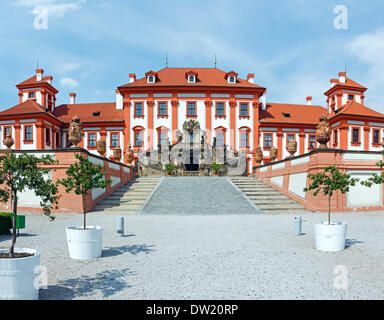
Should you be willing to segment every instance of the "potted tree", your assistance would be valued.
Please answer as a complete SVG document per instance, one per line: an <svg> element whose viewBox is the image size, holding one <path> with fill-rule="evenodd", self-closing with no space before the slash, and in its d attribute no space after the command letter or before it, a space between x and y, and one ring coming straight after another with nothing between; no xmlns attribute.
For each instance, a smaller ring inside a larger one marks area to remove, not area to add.
<svg viewBox="0 0 384 320"><path fill-rule="evenodd" d="M355 185L360 180L356 178L351 178L351 174L342 173L334 166L328 166L322 171L315 174L308 174L308 178L312 181L311 182L308 188L304 188L304 192L313 191L313 195L316 196L322 191L324 195L328 197L328 221L325 221L315 224L315 240L316 250L333 252L340 251L345 249L347 224L342 222L331 222L331 197L337 192L345 193L348 192L350 187Z"/></svg>
<svg viewBox="0 0 384 320"><path fill-rule="evenodd" d="M86 197L92 189L99 188L105 188L110 181L106 181L105 177L106 175L101 166L95 166L85 157L80 154L76 153L75 156L78 161L70 166L66 172L67 177L58 181L59 183L65 187L67 193L73 191L78 195L82 195L83 211L83 226L71 226L66 228L67 241L69 254L72 259L81 259L79 260L96 259L102 256L102 242L103 228L99 226L87 226L86 217Z"/></svg>
<svg viewBox="0 0 384 320"><path fill-rule="evenodd" d="M172 163L168 163L168 165L167 163L165 167L166 175L169 176L173 176L174 172L176 168L174 164Z"/></svg>
<svg viewBox="0 0 384 320"><path fill-rule="evenodd" d="M219 175L218 173L219 171L222 167L222 165L216 162L215 162L211 164L210 167L211 171L213 171L213 176L217 176Z"/></svg>
<svg viewBox="0 0 384 320"><path fill-rule="evenodd" d="M33 191L41 200L40 204L45 215L53 222L54 218L50 213L53 208L57 209L58 199L59 200L57 183L52 183L51 179L45 177L50 173L50 169L44 169L43 165L51 165L57 163L52 157L47 155L40 158L30 154L24 153L16 155L10 151L7 154L0 156L0 202L6 202L11 198L12 204L12 239L10 249L0 249L0 299L21 300L38 300L39 288L35 283L36 274L34 274L35 268L40 265L40 253L38 249L22 248L15 248L17 224L19 194L28 189Z"/></svg>

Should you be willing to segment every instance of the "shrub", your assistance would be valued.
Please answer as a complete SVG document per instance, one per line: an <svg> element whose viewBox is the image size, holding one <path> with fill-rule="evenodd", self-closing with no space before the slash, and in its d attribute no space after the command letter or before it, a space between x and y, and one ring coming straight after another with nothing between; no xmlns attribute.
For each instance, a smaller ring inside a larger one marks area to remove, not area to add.
<svg viewBox="0 0 384 320"><path fill-rule="evenodd" d="M11 221L11 213L1 213L0 211L0 235L6 235L10 234L10 229L12 228Z"/></svg>

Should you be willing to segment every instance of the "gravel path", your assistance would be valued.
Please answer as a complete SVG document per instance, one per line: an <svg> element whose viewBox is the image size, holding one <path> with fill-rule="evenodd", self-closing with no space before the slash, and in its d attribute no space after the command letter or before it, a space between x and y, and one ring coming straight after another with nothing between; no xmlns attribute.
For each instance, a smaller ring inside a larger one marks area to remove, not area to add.
<svg viewBox="0 0 384 320"><path fill-rule="evenodd" d="M314 250L313 231L313 222L325 219L325 214L303 214L303 236L293 236L293 215L191 215L145 215L125 216L126 235L123 239L115 236L116 216L92 214L87 215L89 223L104 226L104 246L103 257L94 261L76 261L69 258L66 245L65 226L82 224L82 215L59 215L52 224L45 216L27 215L27 228L18 241L18 247L38 248L42 255L42 264L48 268L49 289L41 290L40 299L384 299L384 243L383 239L384 213L376 213L358 213L334 214L335 218L348 222L348 249L339 253L325 253ZM337 276L334 272L336 267L342 265L348 272L348 289L336 289L333 284ZM9 236L0 240L0 247L10 246Z"/></svg>
<svg viewBox="0 0 384 320"><path fill-rule="evenodd" d="M163 179L160 185L154 193L142 212L144 214L159 214L163 215L176 214L187 215L200 214L246 214L259 213L243 195L240 191L233 186L225 177L174 177Z"/></svg>

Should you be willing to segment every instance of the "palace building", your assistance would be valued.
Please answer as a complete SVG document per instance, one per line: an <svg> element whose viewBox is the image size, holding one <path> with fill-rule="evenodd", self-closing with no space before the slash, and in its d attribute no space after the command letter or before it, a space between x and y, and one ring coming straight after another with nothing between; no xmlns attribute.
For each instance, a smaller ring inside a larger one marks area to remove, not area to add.
<svg viewBox="0 0 384 320"><path fill-rule="evenodd" d="M15 142L13 148L17 150L50 150L69 147L68 134L70 121L75 116L79 117L83 126L83 140L79 145L97 155L96 144L99 139L106 140L108 158L113 158L113 148L119 146L125 153L130 143L134 151L136 165L138 151L156 150L159 146L177 142L177 130L181 130L184 123L191 119L195 119L206 134L207 143L212 144L215 137L217 146L226 145L236 152L246 152L248 174L252 173L252 167L256 165L254 156L256 147L260 145L264 154L264 163L270 162L269 152L273 146L278 149L278 161L288 157L287 145L290 140L296 140L298 145L297 155L306 153L318 147L316 139L316 128L321 115L327 115L332 131L329 147L350 150L380 151L384 125L384 114L375 111L364 105L365 92L367 88L348 78L344 72L339 73L338 79L332 79L330 88L325 92L326 100L326 107L312 105L312 98L307 96L305 104L267 103L267 89L255 83L255 74L248 74L246 79L242 79L235 71L226 72L216 68L166 68L157 72L149 70L144 77L136 78L136 74L129 74L129 83L119 86L116 90L116 101L108 103L94 103L76 104L76 93L70 93L69 104L56 105L56 96L58 92L53 85L53 77L43 77L43 69L37 69L34 76L16 85L19 97L19 104L0 112L0 147L4 149L3 140L7 134L11 134Z"/></svg>

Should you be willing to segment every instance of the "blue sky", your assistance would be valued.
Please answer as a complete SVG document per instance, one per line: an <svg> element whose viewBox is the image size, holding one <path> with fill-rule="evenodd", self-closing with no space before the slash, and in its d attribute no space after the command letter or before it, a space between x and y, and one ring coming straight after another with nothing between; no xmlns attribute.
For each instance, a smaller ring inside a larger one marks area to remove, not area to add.
<svg viewBox="0 0 384 320"><path fill-rule="evenodd" d="M324 93L329 87L329 80L347 67L347 76L369 88L366 94L366 105L384 113L384 21L382 17L384 2L380 0L371 0L365 3L355 0L322 1L318 0L230 0L180 1L96 0L1 0L0 8L0 110L18 104L16 84L32 76L35 71L37 58L46 75L54 76L54 86L60 91L57 103L68 103L68 92L77 92L77 102L112 102L115 98L115 87L128 83L129 73L135 73L140 78L149 70L159 70L165 66L165 52L168 51L169 67L213 67L216 52L219 68L227 71L236 70L243 79L249 73L255 73L255 83L268 88L268 102L304 103L307 95L313 96L315 104L325 105ZM33 12L38 4L48 9L48 30L38 30L33 26L36 16ZM334 21L337 16L333 11L337 5L344 5L348 10L348 30L339 30L334 27Z"/></svg>

